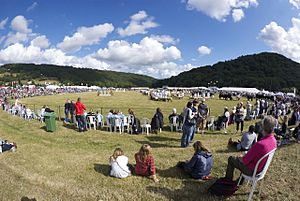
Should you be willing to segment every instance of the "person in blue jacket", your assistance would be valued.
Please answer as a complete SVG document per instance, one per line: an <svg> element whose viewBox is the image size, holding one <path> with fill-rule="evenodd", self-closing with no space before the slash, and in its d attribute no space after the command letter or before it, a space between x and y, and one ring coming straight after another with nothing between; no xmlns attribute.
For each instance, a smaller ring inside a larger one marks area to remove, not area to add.
<svg viewBox="0 0 300 201"><path fill-rule="evenodd" d="M187 172L192 178L197 179L205 179L205 180L210 178L210 175L213 164L213 160L212 155L208 150L200 141L196 141L193 145L194 151L195 151L193 156L190 161L184 162L179 162L178 167L183 168L185 172Z"/></svg>

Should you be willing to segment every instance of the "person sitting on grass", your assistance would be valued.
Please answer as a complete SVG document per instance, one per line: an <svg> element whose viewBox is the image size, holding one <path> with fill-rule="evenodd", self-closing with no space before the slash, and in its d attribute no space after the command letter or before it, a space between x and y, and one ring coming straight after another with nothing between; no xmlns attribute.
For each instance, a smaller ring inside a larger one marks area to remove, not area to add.
<svg viewBox="0 0 300 201"><path fill-rule="evenodd" d="M282 136L280 137L287 138L289 137L287 136L288 130L288 117L286 114L283 118L283 119L280 117L282 121L282 124L281 122L279 127L278 125L278 127L274 129L274 131L277 137Z"/></svg>
<svg viewBox="0 0 300 201"><path fill-rule="evenodd" d="M151 179L155 182L157 182L159 181L156 176L156 170L154 162L154 158L151 153L151 149L150 145L146 144L143 144L138 153L135 154L135 158L136 162L135 171L136 175L145 176L149 177Z"/></svg>
<svg viewBox="0 0 300 201"><path fill-rule="evenodd" d="M269 152L277 147L276 139L275 138L273 134L274 126L275 128L276 120L271 116L266 116L262 121L263 135L262 139L253 145L246 155L238 157L232 156L231 155L228 159L228 163L225 177L230 180L233 180L233 175L235 167L236 168L240 170L243 174L250 176L252 176L254 170L257 162L262 157ZM258 172L257 173L261 172L267 160L267 158L266 158L259 164L258 168Z"/></svg>
<svg viewBox="0 0 300 201"><path fill-rule="evenodd" d="M249 150L254 143L256 143L257 139L256 133L254 132L255 128L252 124L251 126L249 126L248 132L243 133L243 135L240 142L240 140L236 141L238 142L232 141L232 138L230 138L228 142L228 146L232 146L238 150L236 151L245 151Z"/></svg>
<svg viewBox="0 0 300 201"><path fill-rule="evenodd" d="M110 175L110 176L118 178L125 178L131 175L131 173L127 165L128 165L128 157L125 156L122 149L120 148L116 148L114 151L113 155L109 158L109 163L111 168Z"/></svg>
<svg viewBox="0 0 300 201"><path fill-rule="evenodd" d="M210 175L213 164L213 160L212 155L208 150L201 142L202 141L196 141L193 145L194 150L194 154L190 161L184 162L179 162L176 166L182 169L189 174L192 178L196 179L200 179L207 180L211 178Z"/></svg>
<svg viewBox="0 0 300 201"><path fill-rule="evenodd" d="M17 147L16 143L15 142L11 143L7 143L9 142L6 140L1 140L0 138L0 153L7 151L12 151L12 152L16 151Z"/></svg>

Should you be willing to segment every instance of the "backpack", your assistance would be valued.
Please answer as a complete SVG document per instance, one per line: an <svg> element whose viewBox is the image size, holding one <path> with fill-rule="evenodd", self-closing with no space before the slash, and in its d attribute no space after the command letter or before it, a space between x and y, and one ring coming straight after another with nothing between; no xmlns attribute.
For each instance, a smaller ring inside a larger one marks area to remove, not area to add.
<svg viewBox="0 0 300 201"><path fill-rule="evenodd" d="M234 194L238 189L238 188L237 184L233 181L229 179L225 178L220 178L207 190L212 194L218 196L224 196L228 197Z"/></svg>

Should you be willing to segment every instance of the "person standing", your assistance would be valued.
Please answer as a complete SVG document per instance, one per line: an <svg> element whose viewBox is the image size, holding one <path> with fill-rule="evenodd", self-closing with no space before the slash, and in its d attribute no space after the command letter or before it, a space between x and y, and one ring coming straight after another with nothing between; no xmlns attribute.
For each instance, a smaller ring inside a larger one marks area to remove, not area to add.
<svg viewBox="0 0 300 201"><path fill-rule="evenodd" d="M198 109L198 113L200 120L200 126L199 126L201 134L204 134L204 132L206 125L206 121L209 114L209 108L207 104L205 103L205 99L203 98L201 103L199 104Z"/></svg>
<svg viewBox="0 0 300 201"><path fill-rule="evenodd" d="M84 110L86 110L86 109L85 105L81 103L81 98L78 98L76 103L75 104L76 115L76 119L78 123L78 126L79 132L86 131L87 131L87 128L86 119L84 115Z"/></svg>
<svg viewBox="0 0 300 201"><path fill-rule="evenodd" d="M67 99L64 106L65 117L64 122L67 123L69 122L69 117L68 119L69 115L70 107L70 103L71 103L69 99Z"/></svg>
<svg viewBox="0 0 300 201"><path fill-rule="evenodd" d="M237 133L239 129L239 125L241 125L241 132L243 132L244 122L244 111L243 104L244 103L240 102L237 107L236 110L236 131Z"/></svg>
<svg viewBox="0 0 300 201"><path fill-rule="evenodd" d="M197 114L192 112L192 107L193 103L192 102L188 102L186 107L184 111L183 130L183 132L181 140L181 147L183 147L183 148L188 146L191 140L191 136L193 131L194 126L196 123L194 116Z"/></svg>
<svg viewBox="0 0 300 201"><path fill-rule="evenodd" d="M75 123L76 122L75 115L75 105L73 99L70 103L69 111L70 113L70 123Z"/></svg>
<svg viewBox="0 0 300 201"><path fill-rule="evenodd" d="M190 139L191 142L194 138L194 136L197 130L197 116L196 114L194 117L196 123L194 124L196 125L193 125L192 131ZM198 100L194 99L192 103L193 104L191 109L193 113L197 114L195 113L197 113L197 110Z"/></svg>

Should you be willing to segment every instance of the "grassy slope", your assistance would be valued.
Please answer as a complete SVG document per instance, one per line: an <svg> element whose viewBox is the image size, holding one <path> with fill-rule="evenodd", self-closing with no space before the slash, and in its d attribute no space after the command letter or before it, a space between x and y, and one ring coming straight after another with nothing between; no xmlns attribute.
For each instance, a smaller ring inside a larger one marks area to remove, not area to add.
<svg viewBox="0 0 300 201"><path fill-rule="evenodd" d="M48 133L43 130L43 124L36 121L26 121L0 111L0 122L1 138L17 142L19 146L18 151L13 153L8 152L0 155L0 174L2 178L0 185L0 200L20 200L22 196L34 197L38 200L177 200L219 200L207 194L206 190L212 182L195 181L183 174L174 167L179 160L189 159L193 153L192 148L183 149L179 148L181 134L177 133L163 132L158 135L133 135L110 133L103 131L90 131L85 135L63 126L61 122L57 122L58 131L54 133ZM265 178L261 197L254 196L254 200L299 200L300 181L299 156L299 144L294 144L279 149L276 153L272 164ZM160 182L156 184L146 178L134 176L121 180L107 176L109 171L108 159L116 146L122 147L132 164L134 161L134 155L143 143L148 143L152 146ZM177 101L170 103L148 101L147 97L133 92L117 93L111 97L98 97L93 93L80 94L85 104L89 107L95 108L101 106L121 109L125 113L129 107L134 108L138 117L146 116L150 118L157 106L161 107L165 115L169 114L170 109L175 106L178 110L184 106L187 100ZM223 134L217 132L203 135L196 135L196 139L202 140L211 150L214 156L213 176L224 176L228 156L241 154L227 149L226 144L229 137L240 138L237 134ZM75 98L78 94L31 98L20 100L24 103L55 104L63 104L66 97ZM237 102L212 100L207 103L213 108L213 115L220 114L224 105L231 106ZM249 188L243 186L236 196L232 197L228 200L245 200L247 196L242 194ZM235 130L231 126L230 131Z"/></svg>

